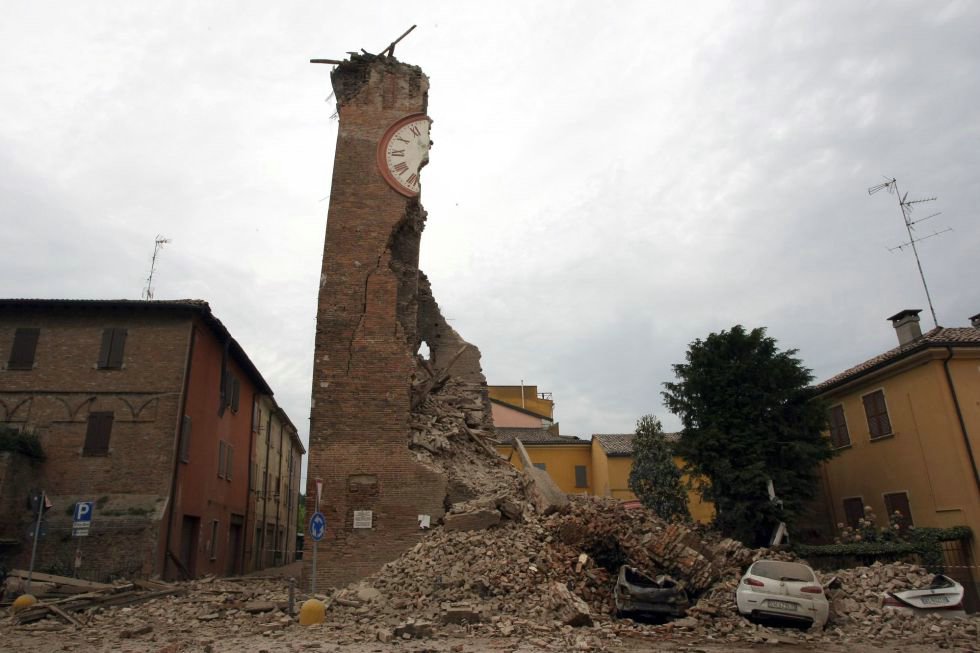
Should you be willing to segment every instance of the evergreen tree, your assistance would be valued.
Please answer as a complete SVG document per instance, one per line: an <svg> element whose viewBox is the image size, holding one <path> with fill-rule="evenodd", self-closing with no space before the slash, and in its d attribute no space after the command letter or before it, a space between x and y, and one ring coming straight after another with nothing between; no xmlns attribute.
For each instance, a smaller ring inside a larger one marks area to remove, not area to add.
<svg viewBox="0 0 980 653"><path fill-rule="evenodd" d="M661 517L668 520L690 519L687 501L687 492L681 480L682 472L673 461L673 448L663 432L661 424L653 415L645 415L638 420L633 443L633 464L629 479L629 487L645 507L654 511Z"/></svg>
<svg viewBox="0 0 980 653"><path fill-rule="evenodd" d="M797 350L780 351L775 340L766 336L764 327L746 331L740 324L727 331L711 334L704 340L694 340L686 353L686 362L672 366L678 381L665 383L664 404L682 419L684 429L674 451L685 461L690 477L704 480L700 485L702 496L715 504L717 526L725 533L752 545L765 544L779 520L790 524L817 491L817 466L834 455L829 440L820 433L826 428L826 406L811 397L811 373L795 355ZM771 478L781 504L769 500L767 484Z"/></svg>

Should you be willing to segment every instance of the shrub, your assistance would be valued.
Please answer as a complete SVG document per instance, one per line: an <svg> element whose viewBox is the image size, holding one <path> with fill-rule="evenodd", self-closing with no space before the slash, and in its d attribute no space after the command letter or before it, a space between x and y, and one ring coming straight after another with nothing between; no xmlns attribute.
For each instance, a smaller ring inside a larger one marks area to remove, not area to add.
<svg viewBox="0 0 980 653"><path fill-rule="evenodd" d="M7 451L21 454L37 461L44 461L46 457L37 434L29 431L21 431L4 424L0 424L0 451Z"/></svg>

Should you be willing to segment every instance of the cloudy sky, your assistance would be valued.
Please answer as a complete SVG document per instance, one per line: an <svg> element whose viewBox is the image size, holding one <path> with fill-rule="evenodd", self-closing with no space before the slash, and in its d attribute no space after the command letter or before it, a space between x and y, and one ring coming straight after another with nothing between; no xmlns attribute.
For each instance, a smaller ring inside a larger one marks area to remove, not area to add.
<svg viewBox="0 0 980 653"><path fill-rule="evenodd" d="M317 288L337 127L327 67L308 64L310 57L343 58L346 51L378 51L414 23L419 27L397 47L397 56L429 74L434 145L421 196L429 214L420 257L444 312L464 337L480 347L490 384L532 384L553 393L563 434L631 431L640 414L655 412L670 430L680 425L661 405L660 390L692 340L734 325L765 326L784 348L795 348L819 381L896 343L887 316L905 308L928 308L911 252L888 252L907 238L895 197L866 189L893 175L910 197L939 196L917 214L943 213L920 226L917 236L952 228L919 247L941 325L962 326L979 310L977 209L980 204L980 4L969 2L541 2L136 2L5 2L0 29L0 211L5 245L0 260L0 297L140 298L157 234L173 240L162 252L154 286L156 299L204 298L251 355L306 438Z"/></svg>

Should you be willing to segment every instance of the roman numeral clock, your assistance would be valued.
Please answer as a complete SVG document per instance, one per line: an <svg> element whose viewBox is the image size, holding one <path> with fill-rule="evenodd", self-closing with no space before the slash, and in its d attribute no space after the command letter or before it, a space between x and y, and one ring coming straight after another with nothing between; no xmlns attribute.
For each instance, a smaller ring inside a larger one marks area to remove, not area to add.
<svg viewBox="0 0 980 653"><path fill-rule="evenodd" d="M378 168L387 183L399 193L408 197L417 197L420 191L419 171L428 161L428 152L431 145L429 134L431 119L424 114L418 113L406 116L390 126L379 141L377 153Z"/></svg>

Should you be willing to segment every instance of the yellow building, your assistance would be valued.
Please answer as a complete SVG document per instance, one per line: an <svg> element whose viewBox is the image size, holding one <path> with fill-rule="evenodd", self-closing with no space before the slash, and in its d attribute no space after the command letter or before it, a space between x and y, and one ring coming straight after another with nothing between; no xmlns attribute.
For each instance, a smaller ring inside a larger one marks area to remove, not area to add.
<svg viewBox="0 0 980 653"><path fill-rule="evenodd" d="M865 506L870 506L883 526L892 512L898 509L914 526L933 527L969 526L975 534L980 534L980 478L977 474L976 453L980 447L980 315L971 317L972 328L935 328L922 335L917 310L905 310L889 318L897 332L899 346L840 373L816 386L819 396L829 403L830 437L839 454L823 466L823 490L833 531L838 523L855 525ZM980 556L976 538L959 550L947 545L947 564L974 565ZM974 567L973 581L980 579Z"/></svg>
<svg viewBox="0 0 980 653"><path fill-rule="evenodd" d="M545 429L496 427L499 442L498 451L520 469L520 458L513 452L511 444L514 438L520 439L534 465L548 472L560 489L569 494L586 494L616 498L625 501L636 500L635 495L629 490L628 480L632 465L633 443L634 434L594 434L590 441L571 436L557 436ZM713 517L713 506L693 491L689 491L689 509L694 519L707 524ZM679 466L681 461L674 459Z"/></svg>
<svg viewBox="0 0 980 653"><path fill-rule="evenodd" d="M493 413L494 425L501 427L535 428L551 426L554 422L554 401L550 392L539 392L536 385L522 385L496 385L488 386L488 391Z"/></svg>
<svg viewBox="0 0 980 653"><path fill-rule="evenodd" d="M295 558L296 551L297 517L299 503L301 460L305 450L295 427L271 395L259 395L253 407L252 443L253 447L249 489L252 505L248 532L252 534L247 544L246 557L248 571L291 563Z"/></svg>

